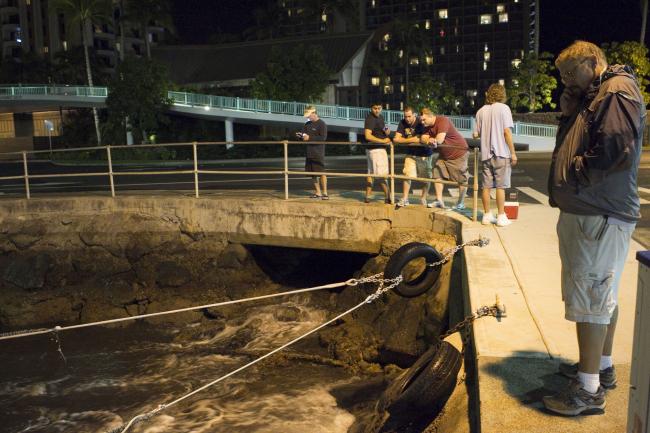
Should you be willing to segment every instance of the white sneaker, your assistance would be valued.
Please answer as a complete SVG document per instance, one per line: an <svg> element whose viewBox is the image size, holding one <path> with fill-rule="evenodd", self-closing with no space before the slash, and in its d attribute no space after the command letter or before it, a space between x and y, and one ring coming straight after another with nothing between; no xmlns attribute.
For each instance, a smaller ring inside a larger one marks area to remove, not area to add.
<svg viewBox="0 0 650 433"><path fill-rule="evenodd" d="M396 204L397 207L405 207L409 205L410 204L408 199L406 199L406 200L402 198Z"/></svg>
<svg viewBox="0 0 650 433"><path fill-rule="evenodd" d="M482 219L482 224L485 225L493 224L497 222L497 220L492 213L493 212L487 212L489 213L484 213Z"/></svg>
<svg viewBox="0 0 650 433"><path fill-rule="evenodd" d="M505 213L498 215L498 216L496 220L496 225L500 227L502 227L510 225L513 222L511 221L510 221Z"/></svg>

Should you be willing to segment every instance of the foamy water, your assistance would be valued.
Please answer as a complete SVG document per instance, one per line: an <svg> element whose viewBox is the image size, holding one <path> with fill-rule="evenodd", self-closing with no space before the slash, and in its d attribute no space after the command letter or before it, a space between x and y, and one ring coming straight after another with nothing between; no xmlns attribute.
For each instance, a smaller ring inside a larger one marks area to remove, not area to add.
<svg viewBox="0 0 650 433"><path fill-rule="evenodd" d="M4 432L106 432L119 426L139 414L171 401L254 359L253 354L264 353L298 336L326 320L328 312L311 309L299 302L286 302L283 306L299 310L298 321L279 321L274 317L275 305L250 309L245 320L226 324L222 331L205 340L172 340L178 329L160 329L146 325L139 328L105 329L90 329L85 332L70 331L61 335L62 347L67 359L67 365L58 357L55 350L43 340L23 341L20 347L0 352L0 429ZM136 425L129 431L143 433L172 432L210 433L217 432L345 433L355 420L352 414L338 406L331 388L356 380L342 369L302 363L283 363L278 366L265 363L242 372L166 410L148 421ZM248 330L250 338L237 354L223 354L221 350L242 327Z"/></svg>

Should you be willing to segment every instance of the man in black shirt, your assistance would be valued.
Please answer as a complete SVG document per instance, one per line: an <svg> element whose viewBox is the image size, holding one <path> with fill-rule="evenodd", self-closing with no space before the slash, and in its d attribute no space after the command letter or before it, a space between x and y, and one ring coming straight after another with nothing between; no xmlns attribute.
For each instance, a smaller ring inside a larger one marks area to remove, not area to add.
<svg viewBox="0 0 650 433"><path fill-rule="evenodd" d="M324 121L320 119L314 106L309 106L305 108L304 115L308 120L303 127L301 132L297 133L297 136L304 141L314 142L317 141L325 141L327 138L327 127ZM308 143L306 149L306 154L305 171L310 172L325 172L325 145L321 143ZM329 198L327 190L327 179L324 174L320 176L320 185L319 182L319 176L312 176L315 192L309 198L328 200ZM322 186L322 195L321 192L321 184Z"/></svg>
<svg viewBox="0 0 650 433"><path fill-rule="evenodd" d="M412 108L407 106L403 109L404 117L399 124L393 140L397 144L404 144L408 145L404 163L403 174L408 177L431 178L432 174L432 158L433 150L428 146L420 146L420 135L425 131L421 121ZM403 198L396 203L398 207L409 206L409 193L411 184L411 180L405 180L403 184ZM426 182L422 186L422 190L421 203L429 208L433 206L427 202L427 195L430 187L430 183Z"/></svg>
<svg viewBox="0 0 650 433"><path fill-rule="evenodd" d="M380 115L382 108L381 104L372 104L371 111L365 119L364 128L364 136L367 143L366 150L368 169L368 174L381 175L388 175L389 171L386 147L391 141L389 137L390 131L386 125L382 116ZM367 177L367 181L365 195L365 202L370 203L370 195L372 191L373 177ZM390 203L389 193L386 178L380 178L380 185L385 195L385 203Z"/></svg>

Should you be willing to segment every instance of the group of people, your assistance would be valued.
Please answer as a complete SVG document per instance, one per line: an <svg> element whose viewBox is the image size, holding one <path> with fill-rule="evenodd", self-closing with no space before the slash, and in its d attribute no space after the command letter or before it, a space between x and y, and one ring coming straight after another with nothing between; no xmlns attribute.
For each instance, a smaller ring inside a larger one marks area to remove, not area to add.
<svg viewBox="0 0 650 433"><path fill-rule="evenodd" d="M565 307L565 318L576 323L579 362L575 364L560 364L559 372L572 379L565 390L543 398L543 403L550 412L572 416L605 408L605 390L616 385L617 379L612 357L612 349L618 314L618 289L632 233L640 216L637 176L646 115L645 104L633 69L623 65L609 65L600 47L585 41L576 41L560 53L555 62L565 88L560 99L561 116L548 179L549 199L551 206L560 208L557 230L561 263L561 292ZM449 120L424 108L418 115L408 106L391 141L408 146L403 172L406 177L439 180L451 180L460 184L459 198L454 208L462 209L467 180L468 145ZM511 130L513 122L503 86L494 83L486 93L486 104L477 112L474 136L481 139L483 223L504 226L510 223L504 211L505 189L510 187L511 167L517 163ZM364 201L369 202L374 177L378 177L387 203L390 193L384 177L389 174L386 145L391 142L390 132L381 115L381 105L373 104L364 125L364 135L367 142L368 175ZM311 106L306 113L309 118L301 136L305 141L326 140L326 129ZM324 168L322 145L309 144L306 169L318 171ZM424 182L420 202L428 207L446 208L442 196L444 184L434 182L436 199L431 205L426 201L430 182ZM321 176L321 186L315 178L315 197L327 198L326 176ZM405 180L399 206L409 206L410 180ZM496 187L497 217L490 212L490 191ZM432 165L434 149L440 153L437 161Z"/></svg>
<svg viewBox="0 0 650 433"><path fill-rule="evenodd" d="M396 131L392 135L381 114L382 104L372 104L364 123L364 134L367 162L367 174L364 202L370 203L374 181L376 177L384 195L384 203L391 203L386 177L389 173L387 145L393 143L406 146L403 173L406 178L433 179L435 199L432 203L427 201L430 181L423 181L420 201L425 207L448 209L443 198L444 184L439 180L452 181L459 185L458 199L452 209L463 210L467 188L469 147L467 142L447 117L435 114L428 108L421 109L418 115L413 108L406 106ZM481 138L481 150L483 186L482 200L484 209L483 224L495 223L499 226L505 226L511 223L505 213L505 189L510 187L511 168L517 161L512 136L513 121L510 109L505 103L506 97L505 88L499 84L492 84L486 94L486 104L477 112L474 138ZM324 144L317 142L327 140L327 126L319 117L314 106L305 108L305 115L308 119L301 131L296 133L298 138L307 142L305 172L324 172ZM328 199L326 175L313 175L314 191L310 198ZM403 195L396 205L400 207L408 206L412 180L406 179L403 183ZM490 210L490 190L497 187L496 199L498 212L495 218ZM433 164L434 150L438 152L438 157Z"/></svg>

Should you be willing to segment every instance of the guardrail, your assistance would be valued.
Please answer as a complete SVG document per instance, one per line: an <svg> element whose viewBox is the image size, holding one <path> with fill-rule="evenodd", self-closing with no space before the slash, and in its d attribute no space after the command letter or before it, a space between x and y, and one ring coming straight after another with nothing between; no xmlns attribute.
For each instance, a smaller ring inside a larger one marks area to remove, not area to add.
<svg viewBox="0 0 650 433"><path fill-rule="evenodd" d="M389 175L377 175L364 173L326 172L313 172L289 170L289 145L306 145L305 141L284 141L272 142L262 141L236 142L200 142L155 144L131 146L101 146L66 149L43 150L1 153L0 157L4 157L14 155L22 158L23 174L14 176L0 176L0 181L23 179L25 187L25 197L31 200L30 179L82 177L106 177L112 198L116 196L115 178L121 176L139 176L181 174L193 174L194 180L194 194L196 198L200 198L199 179L200 174L221 175L276 175L284 177L284 198L289 200L289 176L318 176L371 178L390 179L390 203L395 204L395 180L406 180L468 187L473 189L473 220L477 221L478 203L478 179L479 155L478 148L474 148L473 171L474 178L472 185L463 185L456 182L426 178L414 178L395 174L395 145L391 143L386 145L389 161ZM283 147L283 169L258 171L246 170L221 170L199 169L201 161L198 157L198 147L203 146L224 146L233 145L277 145ZM175 147L191 147L192 153L193 169L140 171L116 171L113 163L112 152L116 149L137 150L148 148ZM30 174L28 155L50 154L57 153L86 151L97 150L106 152L106 171L44 174ZM316 142L312 144L365 146L363 143L334 142Z"/></svg>
<svg viewBox="0 0 650 433"><path fill-rule="evenodd" d="M308 105L315 105L320 117L333 119L363 122L370 111L369 108L297 102L266 100L225 96L220 96L185 92L169 91L168 97L174 105L224 109L229 110L285 115L301 116ZM106 98L109 90L105 87L69 86L42 86L8 86L0 87L0 97L41 96L61 96ZM523 135L545 137L556 137L557 126L515 122L514 129L515 135ZM448 117L457 129L465 131L472 131L475 119L471 116L461 116L449 115ZM388 124L396 125L403 117L403 112L394 110L383 110L382 114Z"/></svg>

